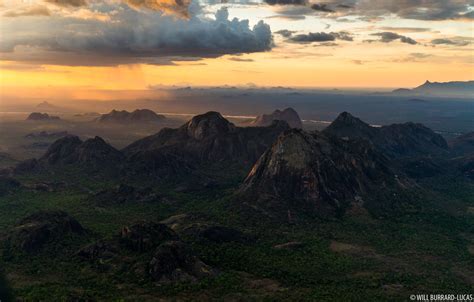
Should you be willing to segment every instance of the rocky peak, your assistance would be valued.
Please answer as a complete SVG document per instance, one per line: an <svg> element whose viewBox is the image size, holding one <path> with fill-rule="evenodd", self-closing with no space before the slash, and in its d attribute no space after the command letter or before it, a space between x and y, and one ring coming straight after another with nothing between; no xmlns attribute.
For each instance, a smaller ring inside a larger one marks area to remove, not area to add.
<svg viewBox="0 0 474 302"><path fill-rule="evenodd" d="M78 136L69 135L55 141L48 149L44 155L40 159L41 161L45 161L50 164L55 164L60 161L65 162L69 162L71 158L70 158L72 154L76 151L77 147L83 143Z"/></svg>
<svg viewBox="0 0 474 302"><path fill-rule="evenodd" d="M187 123L183 126L187 129L187 134L197 140L201 140L209 137L230 133L235 131L235 126L223 117L220 113L211 111L204 114L195 116Z"/></svg>
<svg viewBox="0 0 474 302"><path fill-rule="evenodd" d="M339 137L371 139L375 134L377 130L361 120L347 112L343 112L323 131L327 134L335 135Z"/></svg>
<svg viewBox="0 0 474 302"><path fill-rule="evenodd" d="M291 210L302 210L326 214L334 214L344 210L348 203L359 195L365 194L377 184L387 180L394 179L394 175L386 165L386 158L372 148L370 144L358 140L350 141L345 141L319 133L310 133L300 130L292 129L281 134L275 143L262 156L253 167L240 190L246 200L259 200L259 205L284 211Z"/></svg>

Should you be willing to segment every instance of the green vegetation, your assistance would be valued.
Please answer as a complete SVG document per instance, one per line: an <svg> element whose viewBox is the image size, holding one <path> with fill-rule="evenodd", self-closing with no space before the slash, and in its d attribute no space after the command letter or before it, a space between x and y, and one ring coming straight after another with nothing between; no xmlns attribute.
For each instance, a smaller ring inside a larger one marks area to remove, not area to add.
<svg viewBox="0 0 474 302"><path fill-rule="evenodd" d="M109 206L98 206L90 197L90 192L116 186L113 182L89 178L70 177L66 188L53 192L39 192L21 189L0 198L0 231L6 233L22 218L40 209L61 209L73 216L91 233L86 236L68 239L56 244L51 244L37 254L26 255L3 246L3 264L16 296L28 300L54 300L95 298L101 300L153 300L157 297L179 297L187 300L232 299L283 301L406 300L411 293L466 293L472 291L474 259L468 248L474 244L474 215L467 210L474 205L474 185L461 179L431 179L424 184L426 189L411 190L394 195L391 191L380 195L378 200L366 200L369 205L383 205L384 215L376 215L382 208L372 207L372 213L349 213L340 219L330 220L301 216L297 224L288 224L257 217L253 220L244 219L234 211L236 201L231 197L238 180L224 188L197 193L178 193L165 185L152 188L171 202L122 203ZM199 240L186 233L181 236L205 263L219 269L221 273L215 278L203 280L197 283L156 284L134 267L136 259L116 265L111 263L91 264L74 256L82 246L102 238L109 238L117 234L121 227L140 220L160 221L172 215L189 213L186 223L204 223L230 226L254 236L257 240L247 243L215 243ZM275 249L275 245L293 241L302 242L302 247L293 250ZM53 180L50 176L30 175L19 180L26 184L45 179ZM55 177L64 179L64 174Z"/></svg>

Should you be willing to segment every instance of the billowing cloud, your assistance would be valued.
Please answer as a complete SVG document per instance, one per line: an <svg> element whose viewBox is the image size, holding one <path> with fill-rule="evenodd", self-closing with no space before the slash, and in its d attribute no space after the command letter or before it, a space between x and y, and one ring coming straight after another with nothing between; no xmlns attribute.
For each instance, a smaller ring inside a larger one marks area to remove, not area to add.
<svg viewBox="0 0 474 302"><path fill-rule="evenodd" d="M199 16L186 19L177 18L150 11L134 10L121 5L121 10L115 10L110 22L69 18L51 18L47 20L32 20L19 26L22 20L6 22L1 28L0 37L0 58L16 61L31 61L50 64L101 65L140 63L162 64L182 58L202 58L217 57L228 54L236 54L268 51L273 47L273 41L270 27L262 21L251 27L248 20L229 19L227 8L218 10L214 19Z"/></svg>
<svg viewBox="0 0 474 302"><path fill-rule="evenodd" d="M389 43L396 40L400 40L400 42L414 45L418 43L417 42L409 37L405 36L392 32L378 32L380 33L375 33L371 35L380 37L380 42L387 43Z"/></svg>
<svg viewBox="0 0 474 302"><path fill-rule="evenodd" d="M340 40L351 41L353 40L352 36L347 32L329 32L331 33L319 32L313 33L309 32L311 33L294 35L289 38L289 41L294 42L301 43L324 42L335 41L336 39Z"/></svg>

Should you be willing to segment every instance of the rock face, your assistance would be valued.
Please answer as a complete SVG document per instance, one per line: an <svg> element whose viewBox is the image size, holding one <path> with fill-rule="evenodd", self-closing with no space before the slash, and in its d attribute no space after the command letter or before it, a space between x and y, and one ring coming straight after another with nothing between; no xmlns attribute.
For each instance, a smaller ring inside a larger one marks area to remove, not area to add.
<svg viewBox="0 0 474 302"><path fill-rule="evenodd" d="M394 158L422 155L424 156L431 155L441 155L448 153L448 145L442 136L433 132L432 130L420 124L412 123L396 124L380 127L372 127L355 117L346 112L344 112L323 131L323 133L345 139L363 139L368 141L388 156Z"/></svg>
<svg viewBox="0 0 474 302"><path fill-rule="evenodd" d="M127 156L132 157L141 156L145 154L159 154L163 156L172 154L182 159L190 160L194 163L199 162L216 162L229 160L242 162L243 161L255 161L283 130L288 129L288 125L283 122L277 122L268 127L243 128L237 127L228 121L216 112L209 112L205 114L196 116L178 129L173 129L165 128L156 134L137 141L126 147L123 151Z"/></svg>
<svg viewBox="0 0 474 302"><path fill-rule="evenodd" d="M299 130L290 130L282 134L268 151L264 153L254 166L241 187L240 193L244 200L257 200L257 205L283 212L294 210L303 210L324 215L342 213L350 201L355 200L359 196L395 181L395 176L388 166L386 158L369 144L361 140L346 141L327 136L321 133L309 133Z"/></svg>
<svg viewBox="0 0 474 302"><path fill-rule="evenodd" d="M120 151L117 150L108 144L101 138L96 136L95 138L82 141L76 136L67 136L54 142L43 156L39 160L40 163L51 165L57 165L80 164L85 167L98 168L117 165L123 160L123 156Z"/></svg>
<svg viewBox="0 0 474 302"><path fill-rule="evenodd" d="M39 251L45 244L61 240L67 236L83 234L85 231L79 222L65 212L59 211L42 211L33 214L23 219L12 231L9 239L12 246L20 249L28 253L33 253Z"/></svg>
<svg viewBox="0 0 474 302"><path fill-rule="evenodd" d="M101 115L97 120L98 122L103 123L120 123L118 124L131 123L158 122L163 120L166 118L162 115L157 115L154 111L147 109L137 109L136 111L130 112L123 110L122 111L112 110L110 113Z"/></svg>
<svg viewBox="0 0 474 302"><path fill-rule="evenodd" d="M59 120L61 119L57 116L50 116L49 114L45 113L33 112L28 116L26 120L35 121L42 121L55 120Z"/></svg>
<svg viewBox="0 0 474 302"><path fill-rule="evenodd" d="M292 108L287 108L282 111L276 109L272 114L267 114L259 115L252 123L252 125L257 126L270 126L275 120L280 121L284 121L288 123L291 128L297 128L302 129L302 122L297 112Z"/></svg>
<svg viewBox="0 0 474 302"><path fill-rule="evenodd" d="M154 280L165 283L167 282L186 281L195 281L204 278L213 276L216 272L209 266L196 257L184 243L179 241L168 241L158 247L155 251L152 259L149 264L149 273Z"/></svg>

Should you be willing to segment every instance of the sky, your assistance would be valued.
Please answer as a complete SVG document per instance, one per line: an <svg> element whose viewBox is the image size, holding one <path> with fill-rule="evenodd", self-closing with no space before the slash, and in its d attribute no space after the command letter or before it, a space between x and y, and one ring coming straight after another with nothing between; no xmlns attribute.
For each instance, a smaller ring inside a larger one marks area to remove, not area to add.
<svg viewBox="0 0 474 302"><path fill-rule="evenodd" d="M465 81L474 79L474 0L328 0L322 1L300 0L0 0L0 98L45 97L88 99L120 98L118 91L135 91L134 97L140 94L147 96L149 91L161 86L218 86L225 85L275 87L358 88L379 87L388 88L415 87L426 81Z"/></svg>

